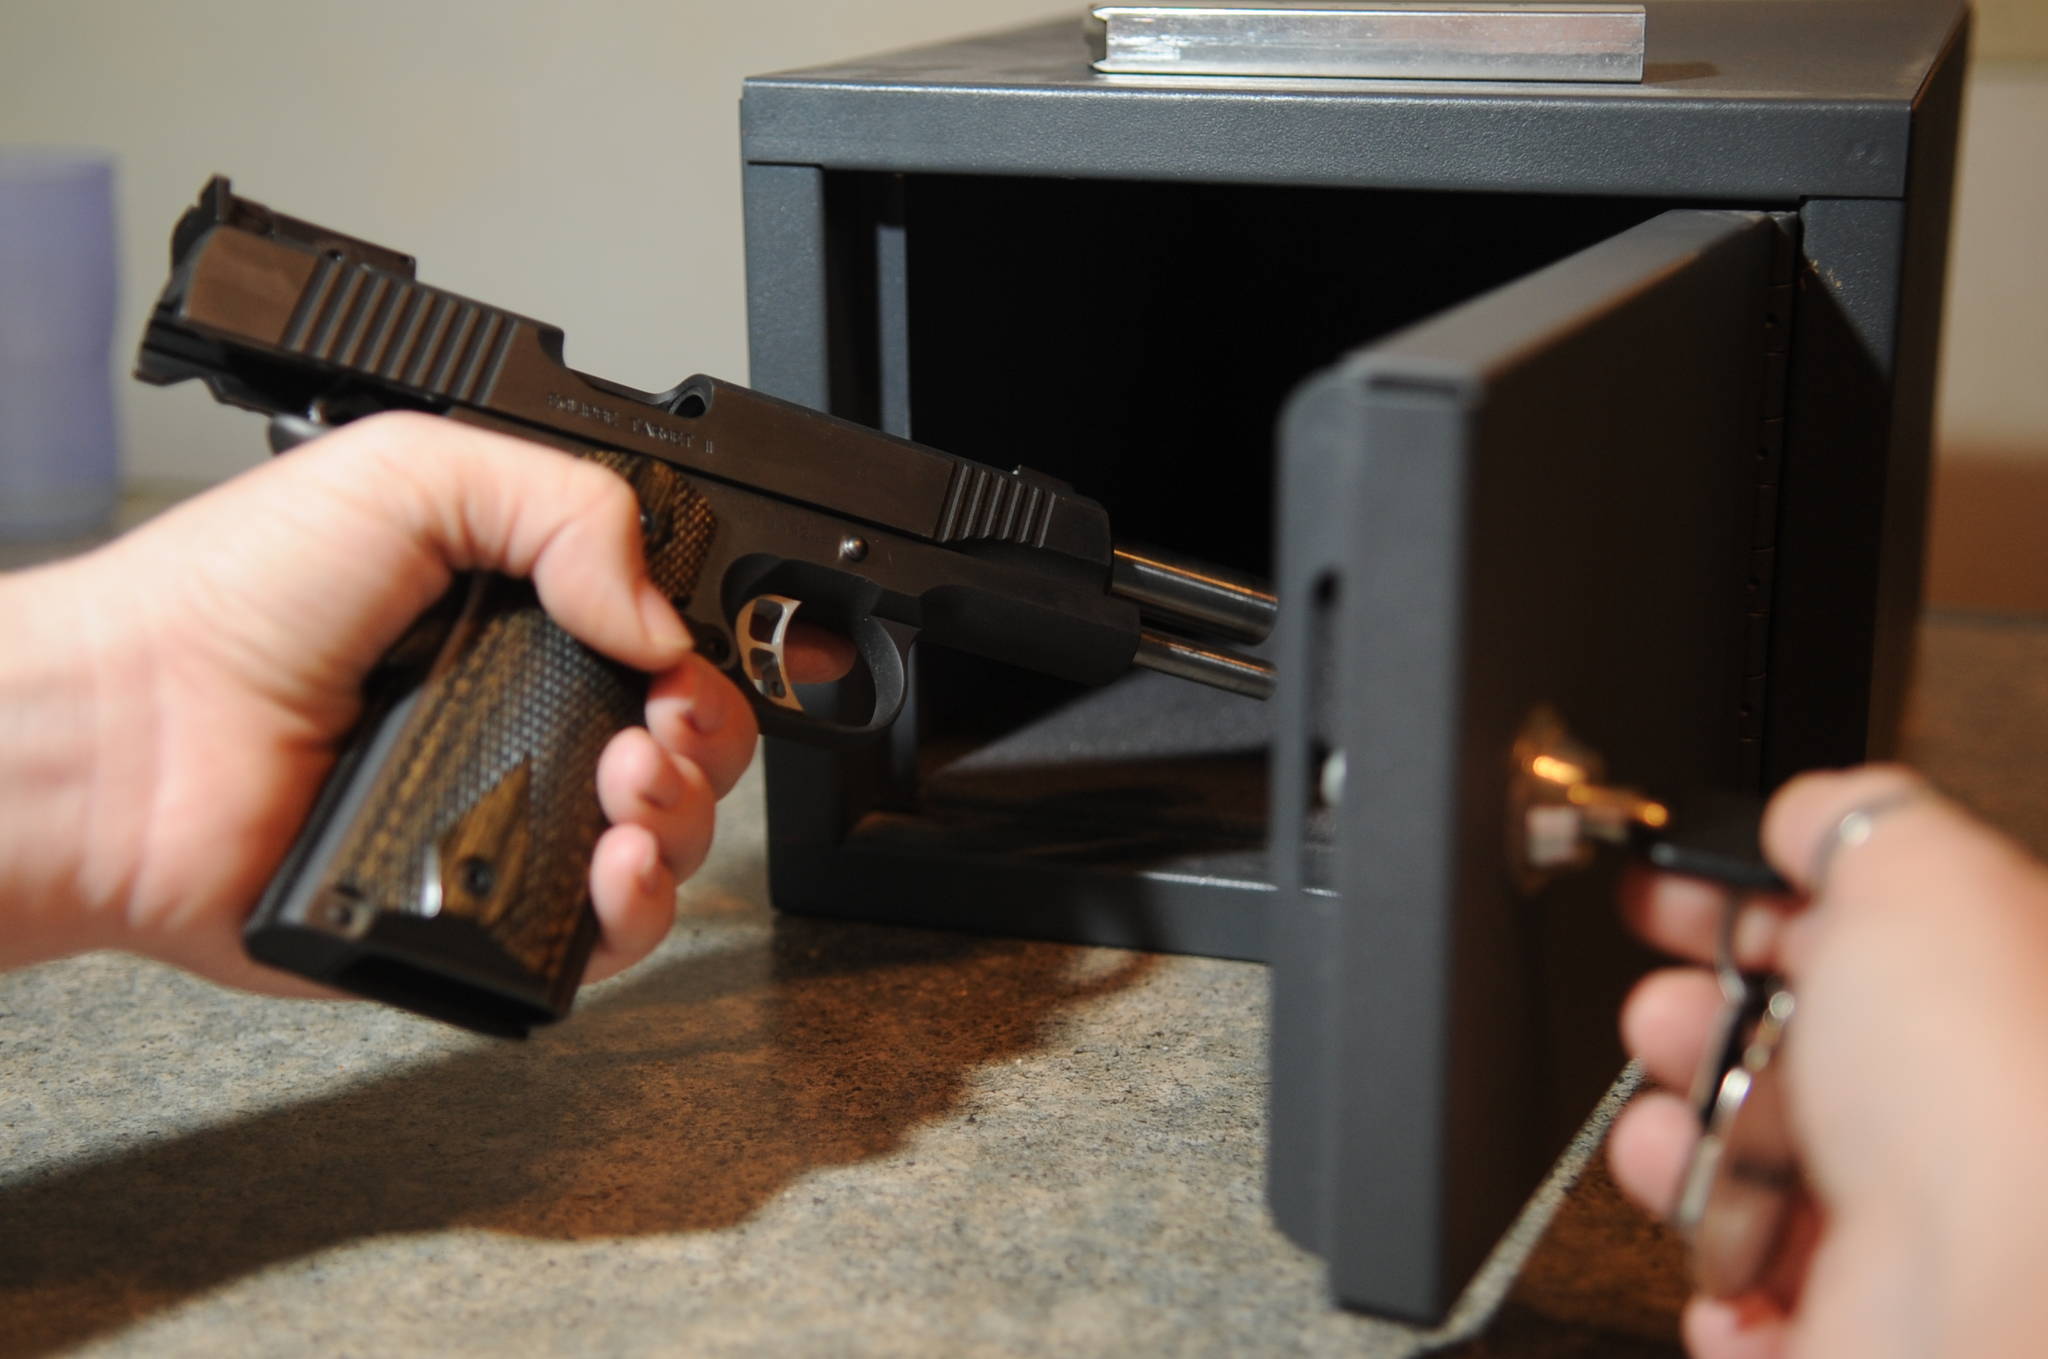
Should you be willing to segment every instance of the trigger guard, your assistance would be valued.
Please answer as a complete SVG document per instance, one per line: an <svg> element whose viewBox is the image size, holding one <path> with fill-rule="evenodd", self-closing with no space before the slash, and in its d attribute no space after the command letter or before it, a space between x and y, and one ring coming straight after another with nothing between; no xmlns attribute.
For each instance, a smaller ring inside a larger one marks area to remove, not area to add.
<svg viewBox="0 0 2048 1359"><path fill-rule="evenodd" d="M902 710L907 694L907 658L917 635L915 628L872 617L855 634L854 641L866 664L874 692L874 710L863 731L880 731L892 725Z"/></svg>

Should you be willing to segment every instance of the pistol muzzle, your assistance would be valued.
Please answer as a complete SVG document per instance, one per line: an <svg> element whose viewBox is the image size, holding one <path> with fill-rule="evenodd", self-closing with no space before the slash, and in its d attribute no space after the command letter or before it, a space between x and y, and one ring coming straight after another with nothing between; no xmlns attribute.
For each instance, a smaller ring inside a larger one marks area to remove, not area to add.
<svg viewBox="0 0 2048 1359"><path fill-rule="evenodd" d="M1138 605L1143 616L1166 627L1246 643L1260 643L1270 634L1277 611L1277 598L1252 577L1153 549L1132 550L1119 547L1114 550L1110 582L1111 592Z"/></svg>
<svg viewBox="0 0 2048 1359"><path fill-rule="evenodd" d="M1275 687L1275 669L1267 662L1226 648L1149 631L1143 632L1132 663L1139 667L1162 672L1237 694L1263 700L1270 697Z"/></svg>

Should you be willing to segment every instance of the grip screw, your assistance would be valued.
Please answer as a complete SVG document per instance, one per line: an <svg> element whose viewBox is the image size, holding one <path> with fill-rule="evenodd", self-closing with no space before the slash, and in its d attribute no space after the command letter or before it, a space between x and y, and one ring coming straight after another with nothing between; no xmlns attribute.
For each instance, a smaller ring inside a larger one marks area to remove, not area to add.
<svg viewBox="0 0 2048 1359"><path fill-rule="evenodd" d="M490 896L496 884L494 866L486 859L479 856L468 856L459 863L460 882L464 892L474 898L482 899Z"/></svg>
<svg viewBox="0 0 2048 1359"><path fill-rule="evenodd" d="M867 542L858 536L850 535L843 539L840 548L841 558L849 562L860 562L867 556L869 548Z"/></svg>
<svg viewBox="0 0 2048 1359"><path fill-rule="evenodd" d="M376 913L369 903L362 900L345 885L329 891L320 898L311 913L314 923L348 937L356 937L367 931Z"/></svg>

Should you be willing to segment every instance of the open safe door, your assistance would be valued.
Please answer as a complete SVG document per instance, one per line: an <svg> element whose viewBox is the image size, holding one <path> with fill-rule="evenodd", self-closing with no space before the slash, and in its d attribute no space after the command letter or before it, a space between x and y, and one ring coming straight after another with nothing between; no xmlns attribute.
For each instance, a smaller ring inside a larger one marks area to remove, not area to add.
<svg viewBox="0 0 2048 1359"><path fill-rule="evenodd" d="M1670 212L1351 355L1298 390L1283 419L1280 673L1271 824L1274 873L1271 1203L1284 1229L1328 1259L1334 1293L1349 1305L1423 1320L1442 1316L1623 1066L1614 1024L1619 1001L1650 961L1618 924L1611 863L1531 887L1511 859L1508 801L1517 732L1546 707L1605 758L1614 779L1661 795L1756 786L1775 474L1770 452L1790 320L1791 223L1764 213L1684 210Z"/></svg>

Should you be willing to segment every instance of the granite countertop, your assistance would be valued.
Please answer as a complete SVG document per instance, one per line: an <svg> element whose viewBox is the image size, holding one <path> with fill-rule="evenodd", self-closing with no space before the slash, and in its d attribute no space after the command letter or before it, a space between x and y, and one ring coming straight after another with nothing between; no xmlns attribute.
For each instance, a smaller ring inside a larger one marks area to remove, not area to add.
<svg viewBox="0 0 2048 1359"><path fill-rule="evenodd" d="M231 994L136 958L90 954L0 978L0 1354L1030 1354L1669 1355L1682 1283L1675 1243L1617 1196L1592 1152L1612 1097L1445 1328L1428 1332L1332 1310L1317 1261L1274 1230L1263 1206L1265 975L1257 965L776 917L765 908L758 784L751 777L729 803L715 860L685 889L680 924L649 964L586 992L577 1019L522 1045L481 1040L370 1005L284 1002ZM1936 617L1926 625L1910 752L1944 781L2039 847L2047 843L2048 624Z"/></svg>

